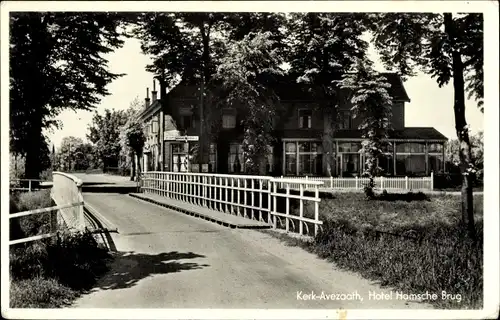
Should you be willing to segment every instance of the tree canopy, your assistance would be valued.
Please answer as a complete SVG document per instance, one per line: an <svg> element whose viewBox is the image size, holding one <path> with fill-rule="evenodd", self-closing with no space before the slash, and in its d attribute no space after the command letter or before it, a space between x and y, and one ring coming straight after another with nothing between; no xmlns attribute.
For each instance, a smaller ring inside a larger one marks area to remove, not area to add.
<svg viewBox="0 0 500 320"><path fill-rule="evenodd" d="M101 97L109 94L105 86L121 75L110 72L104 55L123 45L120 28L121 18L116 13L106 12L81 12L77 14L64 12L29 12L17 13L10 13L10 133L10 145L12 152L26 155L26 177L36 178L41 170L38 159L38 151L43 142L42 128L61 125L53 119L63 110L91 110L99 104Z"/></svg>

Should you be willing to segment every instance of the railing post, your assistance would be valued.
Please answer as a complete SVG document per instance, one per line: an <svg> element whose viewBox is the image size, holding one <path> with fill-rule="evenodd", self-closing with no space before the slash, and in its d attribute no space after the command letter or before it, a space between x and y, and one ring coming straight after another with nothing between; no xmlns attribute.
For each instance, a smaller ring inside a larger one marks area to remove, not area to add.
<svg viewBox="0 0 500 320"><path fill-rule="evenodd" d="M32 191L31 188L31 184L32 186L31 181L33 180L30 179L28 180L29 184L29 190L27 191L31 192Z"/></svg>
<svg viewBox="0 0 500 320"><path fill-rule="evenodd" d="M302 218L303 218L303 185L304 184L300 183L299 188L299 217ZM302 235L303 235L303 221L301 220L298 221L299 225L299 234Z"/></svg>
<svg viewBox="0 0 500 320"><path fill-rule="evenodd" d="M430 187L431 191L433 190L434 178L433 171L431 171L430 180Z"/></svg>
<svg viewBox="0 0 500 320"><path fill-rule="evenodd" d="M290 184L288 183L286 183L286 202L285 213L287 216L286 218L285 216L286 229L287 233L289 230L289 220L288 216L290 213L290 204L289 206L290 198ZM301 184L300 186L302 186Z"/></svg>
<svg viewBox="0 0 500 320"><path fill-rule="evenodd" d="M259 208L262 210L259 210L259 221L262 221L262 211L263 207L262 202L262 196L263 184L262 179L259 179Z"/></svg>
<svg viewBox="0 0 500 320"><path fill-rule="evenodd" d="M405 176L405 189L408 190L408 176Z"/></svg>
<svg viewBox="0 0 500 320"><path fill-rule="evenodd" d="M355 179L355 189L358 190L359 188L358 176L356 176Z"/></svg>
<svg viewBox="0 0 500 320"><path fill-rule="evenodd" d="M315 236L317 236L319 229L319 224L318 226L319 218L319 202L318 202L320 198L319 197L319 192L318 185L316 185L315 188L315 201L314 205L315 215L315 222L316 220L315 227Z"/></svg>
<svg viewBox="0 0 500 320"><path fill-rule="evenodd" d="M384 177L382 176L380 177L380 181L381 187L379 188L384 189Z"/></svg>
<svg viewBox="0 0 500 320"><path fill-rule="evenodd" d="M251 206L254 207L254 191L255 193L254 186L255 188L254 184L254 180L252 177L251 182ZM254 208L250 209L251 214L251 218L253 221L254 217L254 209L252 209Z"/></svg>
<svg viewBox="0 0 500 320"><path fill-rule="evenodd" d="M273 182L273 187L274 191L273 198L273 211L276 212L277 212L277 183L275 182ZM276 216L273 216L273 228L276 229L277 227L277 223Z"/></svg>
<svg viewBox="0 0 500 320"><path fill-rule="evenodd" d="M268 218L267 216L268 224L272 223L271 222L272 210L272 205L271 201L272 197L271 198L272 188L272 183L274 183L273 180L268 180Z"/></svg>
<svg viewBox="0 0 500 320"><path fill-rule="evenodd" d="M245 177L244 182L244 204L245 206L243 208L243 217L247 218L247 187L247 180Z"/></svg>
<svg viewBox="0 0 500 320"><path fill-rule="evenodd" d="M334 188L334 184L332 183L334 183L333 176L330 176L330 185L332 190Z"/></svg>

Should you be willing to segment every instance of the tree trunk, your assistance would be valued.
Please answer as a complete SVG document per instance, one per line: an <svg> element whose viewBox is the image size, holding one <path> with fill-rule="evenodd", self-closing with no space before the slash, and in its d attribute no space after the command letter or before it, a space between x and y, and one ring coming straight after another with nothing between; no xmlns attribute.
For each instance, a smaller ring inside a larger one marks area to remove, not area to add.
<svg viewBox="0 0 500 320"><path fill-rule="evenodd" d="M209 139L210 135L208 133L207 127L205 124L206 113L205 98L205 86L208 81L210 81L210 33L209 35L210 29L206 29L203 20L200 25L200 31L202 39L203 48L202 59L202 76L200 88L200 107L199 111L200 119L199 140L198 161L200 165L205 164L209 162Z"/></svg>
<svg viewBox="0 0 500 320"><path fill-rule="evenodd" d="M130 178L131 181L134 181L135 177L136 168L135 165L135 153L133 152L130 153L131 161Z"/></svg>
<svg viewBox="0 0 500 320"><path fill-rule="evenodd" d="M137 182L137 192L140 192L140 187L142 183L141 178L141 163L142 155L141 153L137 153L137 169L135 173L136 173L136 177L135 181Z"/></svg>
<svg viewBox="0 0 500 320"><path fill-rule="evenodd" d="M465 114L465 95L464 72L464 67L461 54L455 44L456 32L453 20L451 13L445 13L444 16L445 31L448 35L452 45L452 63L453 75L454 97L454 105L455 123L457 135L460 147L459 149L460 169L462 176L462 186L461 190L462 200L462 220L464 225L467 229L472 239L475 239L475 230L473 210L473 200L472 177L469 171L473 167L470 141Z"/></svg>
<svg viewBox="0 0 500 320"><path fill-rule="evenodd" d="M42 129L41 118L34 114L29 127L29 137L30 141L26 143L25 177L23 178L30 179L38 179L41 171L40 155L43 137L42 133Z"/></svg>

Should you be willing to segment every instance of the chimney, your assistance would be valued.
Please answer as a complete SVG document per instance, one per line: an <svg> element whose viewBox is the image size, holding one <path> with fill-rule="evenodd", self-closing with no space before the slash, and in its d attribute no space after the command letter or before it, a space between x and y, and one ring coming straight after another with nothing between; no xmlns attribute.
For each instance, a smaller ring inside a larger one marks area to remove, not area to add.
<svg viewBox="0 0 500 320"><path fill-rule="evenodd" d="M151 92L152 94L152 102L154 103L157 99L157 93L155 85L155 81L153 78L153 91Z"/></svg>
<svg viewBox="0 0 500 320"><path fill-rule="evenodd" d="M150 104L149 92L149 88L147 88L147 95L145 99L145 108L148 108Z"/></svg>

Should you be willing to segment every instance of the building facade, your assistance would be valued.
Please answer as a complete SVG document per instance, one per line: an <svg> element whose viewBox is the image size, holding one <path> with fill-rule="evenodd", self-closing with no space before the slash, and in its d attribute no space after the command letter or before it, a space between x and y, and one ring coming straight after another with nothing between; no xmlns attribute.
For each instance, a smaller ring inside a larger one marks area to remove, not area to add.
<svg viewBox="0 0 500 320"><path fill-rule="evenodd" d="M317 95L313 98L304 93L303 86L290 81L282 84L277 91L280 98L280 106L278 115L274 121L274 132L275 142L269 146L269 154L266 160L266 173L275 176L324 176L330 174L344 177L361 176L365 161L364 155L360 153L362 139L361 132L357 129L361 120L353 117L348 99L338 109L336 130L332 134L331 119L327 108L321 107L329 102ZM219 131L211 140L209 151L209 163L198 165L193 163L192 155L198 144L200 118L196 115L199 102L199 86L181 84L167 92L163 87L164 96L159 100L153 88L151 104L146 97L145 107L139 117L147 126L147 139L144 151L143 168L147 171L184 171L241 174L245 172L245 158L242 147L243 133L241 122L243 115L237 112L242 108L224 108L218 111ZM448 139L434 128L428 127L405 127L405 104L410 102L402 81L396 74L384 73L391 86L390 93L393 99L392 112L392 130L389 136L390 146L386 156L379 158L379 164L384 170L385 176L428 176L432 170L434 173L445 172L445 144Z"/></svg>

